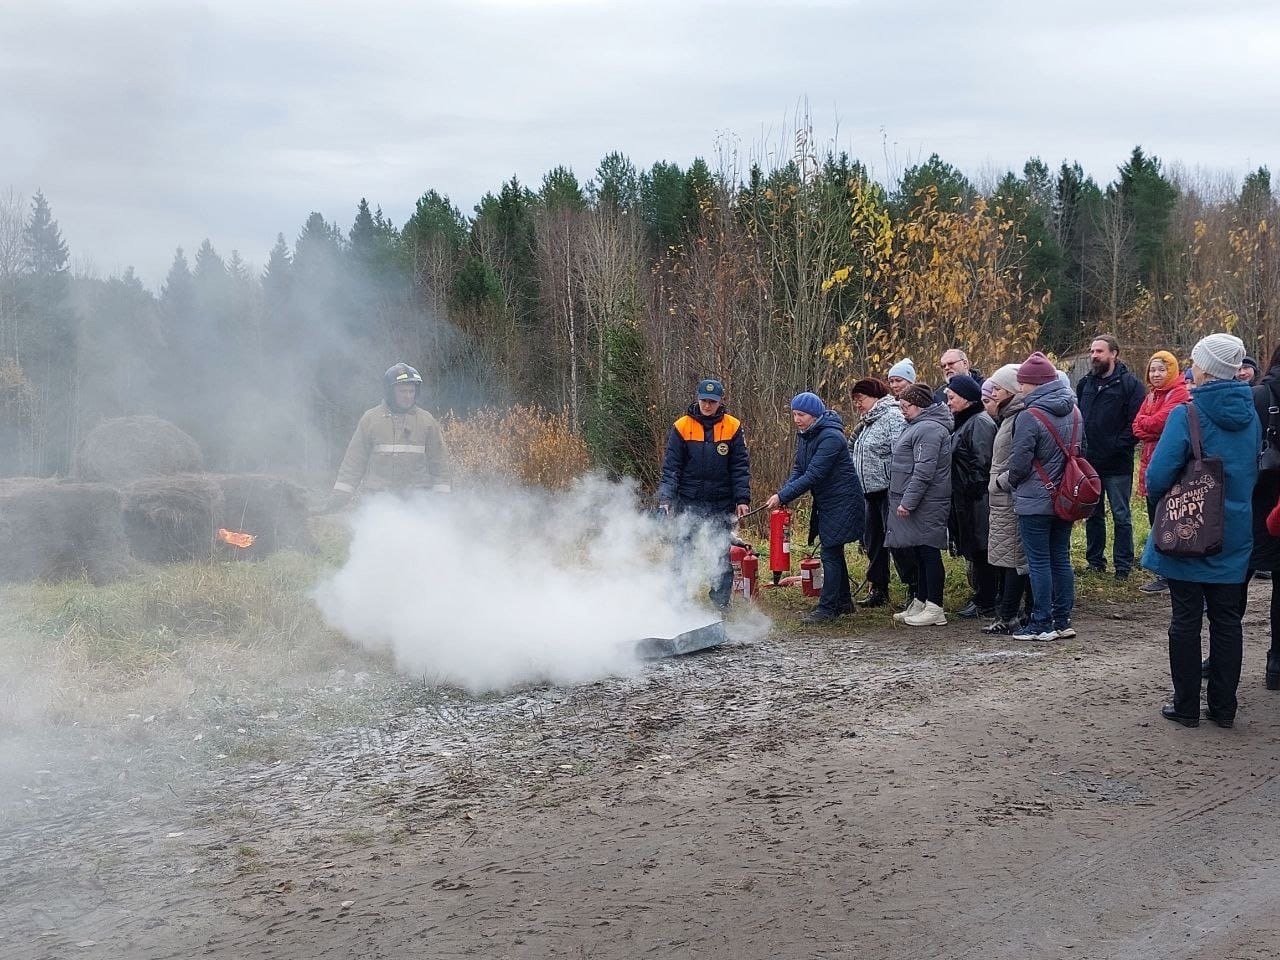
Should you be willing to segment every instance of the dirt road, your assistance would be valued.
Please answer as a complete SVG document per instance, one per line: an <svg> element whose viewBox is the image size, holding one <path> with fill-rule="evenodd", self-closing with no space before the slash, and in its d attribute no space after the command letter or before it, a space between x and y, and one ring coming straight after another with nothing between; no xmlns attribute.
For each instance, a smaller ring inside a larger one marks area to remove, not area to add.
<svg viewBox="0 0 1280 960"><path fill-rule="evenodd" d="M123 784L106 769L73 780L50 773L9 785L0 864L0 957L236 957L735 958L1270 958L1280 954L1280 696L1263 690L1262 602L1247 617L1245 674L1236 729L1183 729L1158 716L1168 684L1162 601L1081 613L1079 639L1040 646L983 638L968 624L928 630L884 629L825 639L773 639L658 665L638 679L476 700L431 694L290 760L214 763L197 775Z"/></svg>

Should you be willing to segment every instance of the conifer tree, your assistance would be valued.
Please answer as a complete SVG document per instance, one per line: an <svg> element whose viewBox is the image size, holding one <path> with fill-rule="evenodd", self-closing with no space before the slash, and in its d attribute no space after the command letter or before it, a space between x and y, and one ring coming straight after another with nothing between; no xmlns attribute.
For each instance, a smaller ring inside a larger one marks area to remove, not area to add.
<svg viewBox="0 0 1280 960"><path fill-rule="evenodd" d="M596 209L610 215L616 215L630 211L637 205L639 196L639 180L636 167L626 156L618 152L612 152L603 158L597 168L595 176L588 184L587 191L590 201Z"/></svg>
<svg viewBox="0 0 1280 960"><path fill-rule="evenodd" d="M938 154L934 153L922 164L915 165L905 170L891 199L893 208L899 217L904 217L920 205L923 192L930 187L936 188L936 203L939 208L955 210L964 209L975 196L974 188L967 178L955 167L941 160Z"/></svg>
<svg viewBox="0 0 1280 960"><path fill-rule="evenodd" d="M1133 244L1138 274L1149 290L1158 289L1168 266L1170 220L1179 195L1177 189L1163 174L1160 160L1154 156L1147 157L1140 146L1135 146L1128 162L1119 169L1119 177L1115 186L1126 214L1133 225Z"/></svg>
<svg viewBox="0 0 1280 960"><path fill-rule="evenodd" d="M66 471L71 449L76 440L75 397L77 350L77 325L70 301L69 251L43 192L36 192L24 231L25 265L21 313L17 331L15 357L38 396L29 468L41 474Z"/></svg>

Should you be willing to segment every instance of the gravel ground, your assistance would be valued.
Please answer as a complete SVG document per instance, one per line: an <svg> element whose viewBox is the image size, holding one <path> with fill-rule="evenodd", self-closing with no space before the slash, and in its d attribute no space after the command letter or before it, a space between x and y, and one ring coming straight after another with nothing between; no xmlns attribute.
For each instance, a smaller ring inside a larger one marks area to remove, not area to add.
<svg viewBox="0 0 1280 960"><path fill-rule="evenodd" d="M1080 612L1077 640L1041 645L985 638L969 622L928 629L865 627L853 618L839 637L774 636L652 666L637 678L475 699L375 673L334 672L282 700L243 698L188 717L134 717L107 743L66 730L45 741L8 742L0 793L0 958L566 957L570 958L1101 957L1271 958L1280 953L1280 840L1273 825L1280 796L1280 696L1262 689L1265 602L1251 604L1237 727L1185 729L1158 716L1167 691L1166 604L1157 598Z"/></svg>

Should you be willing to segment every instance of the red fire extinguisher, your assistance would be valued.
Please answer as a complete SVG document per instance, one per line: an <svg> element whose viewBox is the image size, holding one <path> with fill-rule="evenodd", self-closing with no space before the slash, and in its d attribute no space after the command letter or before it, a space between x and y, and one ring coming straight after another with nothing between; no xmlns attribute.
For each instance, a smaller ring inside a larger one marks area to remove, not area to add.
<svg viewBox="0 0 1280 960"><path fill-rule="evenodd" d="M734 542L729 549L729 559L733 577L732 582L732 593L736 595L742 593L743 571L743 561L748 552L748 547Z"/></svg>
<svg viewBox="0 0 1280 960"><path fill-rule="evenodd" d="M784 573L789 573L791 568L790 545L791 521L792 513L788 510L780 508L772 511L770 515L769 537L770 565L774 586L778 585Z"/></svg>
<svg viewBox="0 0 1280 960"><path fill-rule="evenodd" d="M741 595L746 599L750 600L756 596L759 567L759 556L750 550L743 559L741 567L742 575L742 586Z"/></svg>
<svg viewBox="0 0 1280 960"><path fill-rule="evenodd" d="M807 597L816 597L820 595L823 587L823 568L820 560L810 556L800 562L802 594Z"/></svg>
<svg viewBox="0 0 1280 960"><path fill-rule="evenodd" d="M759 559L749 544L735 543L730 547L729 557L733 575L732 593L749 600L756 595L759 565Z"/></svg>

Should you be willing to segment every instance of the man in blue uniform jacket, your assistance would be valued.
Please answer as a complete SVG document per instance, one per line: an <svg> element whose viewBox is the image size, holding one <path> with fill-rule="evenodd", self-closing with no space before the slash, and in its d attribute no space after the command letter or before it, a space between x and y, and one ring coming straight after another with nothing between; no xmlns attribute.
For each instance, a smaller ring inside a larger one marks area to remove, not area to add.
<svg viewBox="0 0 1280 960"><path fill-rule="evenodd" d="M722 609L728 606L732 585L732 574L727 555L729 536L734 521L748 512L750 500L750 465L743 427L738 419L727 412L724 406L724 387L720 380L708 378L699 381L696 400L673 425L668 435L658 494L659 509L669 513L689 513L713 523L724 544L716 580L710 591L710 599Z"/></svg>

